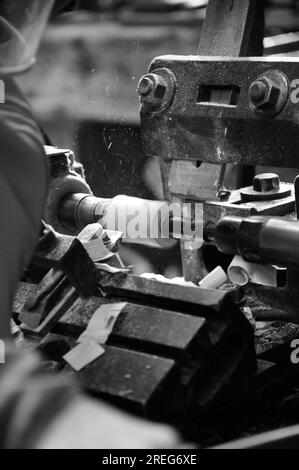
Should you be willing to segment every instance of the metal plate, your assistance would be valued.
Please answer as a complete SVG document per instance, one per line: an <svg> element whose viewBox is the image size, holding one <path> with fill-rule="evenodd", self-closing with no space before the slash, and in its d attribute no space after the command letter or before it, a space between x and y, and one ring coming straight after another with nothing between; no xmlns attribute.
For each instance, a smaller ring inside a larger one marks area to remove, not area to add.
<svg viewBox="0 0 299 470"><path fill-rule="evenodd" d="M290 84L299 76L299 62L295 60L281 61L268 61L263 58L236 59L230 58L211 58L196 56L164 56L154 60L150 68L151 72L160 67L169 68L175 75L177 82L177 91L171 108L162 114L148 113L145 109L141 110L144 149L147 155L157 156L167 160L190 160L221 164L230 163L254 165L267 165L293 167L299 167L299 142L298 138L299 122L299 106L294 102L296 88L290 87L289 98L281 113L274 117L266 117L254 112L249 104L248 93L250 85L257 77L270 70L279 70L285 74ZM226 89L232 93L217 93ZM225 95L227 101L223 102Z"/></svg>

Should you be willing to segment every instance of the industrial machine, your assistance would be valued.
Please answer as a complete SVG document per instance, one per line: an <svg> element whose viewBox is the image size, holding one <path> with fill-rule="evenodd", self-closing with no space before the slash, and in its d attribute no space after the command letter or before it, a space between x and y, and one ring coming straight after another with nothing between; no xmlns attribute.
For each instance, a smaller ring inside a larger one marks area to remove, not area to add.
<svg viewBox="0 0 299 470"><path fill-rule="evenodd" d="M52 171L49 195L45 210L45 220L55 231L44 225L36 253L16 293L14 315L28 339L61 368L75 375L86 390L125 409L146 417L173 424L187 437L203 444L217 434L219 441L237 435L237 429L251 425L255 416L268 405L290 395L299 382L299 370L290 360L290 343L299 336L297 303L299 298L298 253L299 221L299 180L295 184L281 183L277 175L267 172L254 176L254 165L296 168L299 153L297 104L295 100L298 74L298 60L263 58L263 4L257 0L210 0L197 56L165 56L154 59L147 74L140 79L138 88L141 104L141 119L144 153L160 160L165 202L188 206L189 210L182 214L179 226L187 220L196 227L197 218L201 216L200 232L188 237L174 229L177 217L170 216L159 225L169 227L169 238L165 241L162 228L152 243L164 245L179 237L185 279L195 285L177 285L135 276L119 257L118 249L122 236L118 227L111 227L106 217L111 207L118 207L127 214L139 204L155 208L155 202L122 197L109 200L95 197L85 180L83 167L75 162L71 151L47 148ZM276 286L250 283L241 288L228 283L221 289L205 289L197 286L207 273L204 252L207 246L211 248L210 255L217 258L217 251L229 256L240 255L246 262L272 266L277 272ZM95 312L101 307L120 302L124 305L105 342L103 355L77 373L66 365L63 357L75 344ZM256 337L247 314L249 309L257 319L280 321L269 326L265 336ZM227 191L224 184L226 171L237 165L241 188ZM202 213L196 211L196 204L201 204Z"/></svg>

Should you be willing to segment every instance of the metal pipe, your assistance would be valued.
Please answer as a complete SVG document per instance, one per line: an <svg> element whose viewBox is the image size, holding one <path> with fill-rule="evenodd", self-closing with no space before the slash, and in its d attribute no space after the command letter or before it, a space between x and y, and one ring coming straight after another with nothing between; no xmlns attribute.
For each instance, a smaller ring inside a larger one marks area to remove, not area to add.
<svg viewBox="0 0 299 470"><path fill-rule="evenodd" d="M228 216L222 219L217 225L215 229L215 244L220 252L231 255L239 254L247 261L256 263L271 264L277 265L285 267L292 266L299 267L299 221L280 218L263 217L257 216L245 218L233 217Z"/></svg>
<svg viewBox="0 0 299 470"><path fill-rule="evenodd" d="M86 225L94 223L101 223L105 229L112 230L117 230L124 233L123 243L140 244L157 248L171 248L178 242L172 237L171 220L171 214L165 208L165 202L145 200L138 198L119 195L111 199L106 199L100 198L87 194L74 193L66 196L62 199L58 209L58 217L60 222L68 231L77 232L82 230ZM143 226L138 228L138 223Z"/></svg>

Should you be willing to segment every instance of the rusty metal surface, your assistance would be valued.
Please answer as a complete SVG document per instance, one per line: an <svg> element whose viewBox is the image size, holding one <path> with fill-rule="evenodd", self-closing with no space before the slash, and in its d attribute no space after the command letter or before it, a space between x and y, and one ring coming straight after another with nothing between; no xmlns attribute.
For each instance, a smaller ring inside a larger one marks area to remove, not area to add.
<svg viewBox="0 0 299 470"><path fill-rule="evenodd" d="M202 56L228 56L232 57L249 56L258 56L262 55L263 47L264 23L264 7L261 1L255 0L245 0L241 2L228 0L210 0L207 7L206 15L202 31L198 50L198 54ZM217 169L208 163L203 163L198 174L198 187L203 188L200 200L204 199L204 188L211 194L205 199L213 199L218 196L218 191L222 188L224 176L227 169L223 163ZM217 89L212 92L221 102L231 98L231 90ZM185 171L190 170L190 163L182 161L181 165L185 166Z"/></svg>
<svg viewBox="0 0 299 470"><path fill-rule="evenodd" d="M248 89L258 76L269 70L279 70L284 73L290 84L298 75L298 61L269 61L257 58L245 59L165 56L155 59L151 66L151 71L163 67L169 68L175 75L177 82L177 90L172 107L168 111L161 114L141 111L145 152L149 155L154 155L164 159L181 159L222 164L226 163L270 165L298 167L298 120L297 105L293 104L290 97L280 114L272 118L261 116L252 110L248 97ZM233 87L236 91L236 102L219 103L211 101L202 95L203 90L218 87Z"/></svg>
<svg viewBox="0 0 299 470"><path fill-rule="evenodd" d="M181 85L176 76L168 67L156 67L152 65L149 74L140 80L138 89L141 103L141 121L143 133L144 154L157 156L161 159L172 161L172 165L168 166L161 164L164 190L164 197L170 199L175 195L179 194L183 201L190 193L193 198L195 193L189 187L185 177L196 172L196 188L200 201L217 199L222 188L226 169L226 162L218 161L219 165L210 165L215 162L207 157L202 159L202 154L196 148L198 141L194 142L197 154L196 162L200 168L196 171L186 155L184 144L176 148L176 141L182 139L192 140L193 136L190 132L190 119L184 130L174 125L178 117L175 103L172 107L173 98L176 103L180 90L176 91L176 87ZM206 16L201 36L198 52L201 56L219 56L262 55L263 44L262 44L264 21L262 4L256 0L246 0L242 2L236 2L229 0L209 0ZM185 278L196 283L206 275L206 271L199 248L190 242L188 247L181 241L182 264ZM234 96L234 91L228 87L215 87L209 94L223 104ZM186 96L180 102L179 106L183 112L188 108L188 100ZM176 136L166 130L168 124L176 127ZM186 94L192 92L187 80L185 87ZM157 88L163 88L161 95L157 95ZM170 116L166 110L170 108L174 111ZM151 84L151 91L142 85ZM147 116L154 116L155 125ZM167 119L158 119L166 113ZM155 134L160 125L160 134ZM186 68L185 72L188 76L190 70ZM162 145L162 135L166 140ZM162 83L163 87L158 87L158 83ZM185 187L181 192L179 187ZM176 158L180 162L173 162ZM178 172L177 165L181 166Z"/></svg>
<svg viewBox="0 0 299 470"><path fill-rule="evenodd" d="M131 344L138 348L144 348L172 356L198 357L200 353L200 344L207 340L207 330L206 319L163 309L150 307L146 305L140 305L129 302L122 311L114 327L110 341L114 343L125 345ZM65 334L80 335L86 327L86 325L96 310L102 305L110 304L108 300L95 297L83 301L80 297L63 317L59 321L56 326L55 331ZM219 330L221 335L220 321L219 323ZM224 333L225 325L222 331Z"/></svg>
<svg viewBox="0 0 299 470"><path fill-rule="evenodd" d="M218 201L212 201L204 203L203 208L203 214L204 226L217 223L224 217L232 215L243 218L256 215L271 216L290 216L295 213L295 203L294 188L292 184L286 185L291 192L291 196L287 197L283 199L263 201L243 202L240 194L241 190L237 190L231 191L226 199Z"/></svg>
<svg viewBox="0 0 299 470"><path fill-rule="evenodd" d="M200 289L196 287L190 287L159 282L157 281L140 277L121 273L111 274L99 270L98 273L98 282L100 287L107 295L138 299L146 298L147 304L153 304L157 303L167 308L178 309L187 313L192 313L199 315L204 311L212 309L221 316L224 314L223 309L224 302L228 299L223 291L213 291L206 289Z"/></svg>
<svg viewBox="0 0 299 470"><path fill-rule="evenodd" d="M241 218L234 216L222 218L215 228L215 242L217 247L220 252L232 255L240 255L247 261L253 263L260 263L264 265L275 265L288 268L287 273L287 279L282 286L272 287L250 283L245 288L247 293L266 305L275 309L279 309L288 315L281 314L279 315L287 321L299 322L298 311L299 285L298 256L298 242L299 224L297 220L289 220L281 218L262 217L261 216ZM278 313L273 313L274 318Z"/></svg>
<svg viewBox="0 0 299 470"><path fill-rule="evenodd" d="M175 364L174 360L147 354L142 352L106 345L105 354L76 374L81 385L90 392L121 406L130 411L136 412L144 416L160 419L168 415L174 405L175 393L171 396L168 391L174 386L173 377L175 370ZM40 350L46 354L54 360L61 360L61 356L77 344L73 338L59 335L50 335L40 344ZM67 367L68 372L72 373L71 369Z"/></svg>
<svg viewBox="0 0 299 470"><path fill-rule="evenodd" d="M40 348L52 360L58 361L64 367L62 355L75 345L78 337L86 327L92 315L99 306L121 300L128 303L117 319L108 341L104 346L105 354L76 375L83 387L94 394L126 408L148 417L174 423L185 431L190 427L195 409L199 413L219 395L232 376L241 384L244 379L256 371L252 328L227 293L164 284L128 275L109 275L102 273L98 277L104 297L78 298L57 321L48 335L40 342Z"/></svg>
<svg viewBox="0 0 299 470"><path fill-rule="evenodd" d="M230 295L223 291L211 291L202 289L164 284L122 273L112 275L101 271L96 264L96 282L100 288L97 294L85 298L72 288L60 297L55 295L55 285L49 292L52 296L52 305L45 320L39 326L38 332L41 339L39 347L55 365L56 370L63 369L78 379L82 387L94 395L140 415L174 424L187 438L205 441L207 435L217 429L225 434L234 426L229 417L231 413L238 417L241 409L242 419L248 420L248 410L260 410L256 400L263 403L266 390L275 401L277 391L285 390L297 379L294 370L276 363L271 354L271 340L263 342L257 370L252 328ZM105 354L77 374L66 365L61 357L75 345L78 337L86 327L94 312L103 304L118 302L124 300L127 304L117 320L105 348ZM37 290L29 283L21 285L15 304L15 314L20 313L24 308L23 298L38 292L42 299L48 294L47 286L43 282ZM75 271L77 276L84 272L79 263ZM50 269L48 276L49 283L53 274Z"/></svg>
<svg viewBox="0 0 299 470"><path fill-rule="evenodd" d="M41 241L42 249L38 247L29 267L27 283L22 283L17 293L14 308L14 312L19 322L23 322L23 329L32 334L42 336L50 330L79 297L86 298L99 292L97 281L97 270L79 238L56 234L54 241L48 248L48 253L42 237ZM40 273L40 279L34 283L30 278L30 272ZM85 230L85 240L93 239L93 231ZM24 290L25 284L29 287Z"/></svg>
<svg viewBox="0 0 299 470"><path fill-rule="evenodd" d="M263 13L261 2L258 0L244 0L240 1L228 0L214 0L209 2L205 20L201 35L199 50L199 55L235 56L262 55Z"/></svg>
<svg viewBox="0 0 299 470"><path fill-rule="evenodd" d="M83 248L78 239L71 240L66 236L56 239L56 243L61 243L61 250L51 248L48 254L38 255L46 258L43 268L47 265L49 270L37 285L28 281L28 289L22 284L15 303L15 315L19 321L26 320L27 324L32 323L33 329L23 325L23 332L27 335L41 337L40 349L47 354L51 361L57 361L62 369L66 367L62 357L73 346L95 312L102 305L121 301L127 303L117 319L107 342L104 346L105 354L78 373L67 367L69 374L75 374L84 388L93 394L150 418L162 420L187 430L193 418L194 406L200 413L217 398L232 377L240 383L256 371L256 362L252 328L228 293L163 283L134 276L129 273L119 273L111 274L101 270L101 266L78 256ZM90 228L84 231L86 237L94 235ZM22 301L22 295L28 296L27 301Z"/></svg>
<svg viewBox="0 0 299 470"><path fill-rule="evenodd" d="M54 272L63 273L83 296L88 296L93 294L97 291L96 280L96 271L94 265L87 252L80 241L76 238L68 236L58 235L56 241L56 243L47 254L36 254L33 259L32 263L36 266L40 266L48 269L53 268ZM54 276L50 277L52 283Z"/></svg>

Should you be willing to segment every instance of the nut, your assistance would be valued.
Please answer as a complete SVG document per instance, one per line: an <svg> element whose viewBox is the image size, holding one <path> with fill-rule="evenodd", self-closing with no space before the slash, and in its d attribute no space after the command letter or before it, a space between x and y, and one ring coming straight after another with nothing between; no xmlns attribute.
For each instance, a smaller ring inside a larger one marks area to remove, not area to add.
<svg viewBox="0 0 299 470"><path fill-rule="evenodd" d="M280 187L280 181L279 176L273 173L263 173L265 174L260 174L255 176L253 182L253 188L255 191L265 193L265 192L278 191Z"/></svg>
<svg viewBox="0 0 299 470"><path fill-rule="evenodd" d="M248 94L251 107L256 113L263 114L269 117L275 116L277 114L282 110L288 99L289 95L289 83L287 78L283 73L278 70L269 70L259 77L250 85Z"/></svg>
<svg viewBox="0 0 299 470"><path fill-rule="evenodd" d="M251 85L249 91L249 95L252 102L256 109L265 110L274 108L277 104L279 100L280 94L280 88L276 85L274 81L266 77L262 77L264 78L258 80Z"/></svg>
<svg viewBox="0 0 299 470"><path fill-rule="evenodd" d="M138 92L141 97L143 97L149 95L153 90L153 82L150 77L146 76L145 76L141 78L138 85Z"/></svg>
<svg viewBox="0 0 299 470"><path fill-rule="evenodd" d="M267 86L265 82L261 80L257 80L250 86L249 93L250 98L253 103L257 103L262 100L265 99L267 91Z"/></svg>
<svg viewBox="0 0 299 470"><path fill-rule="evenodd" d="M159 75L152 73L142 77L139 82L137 91L140 97L141 102L146 103L154 108L159 107L163 99L167 89L167 85L164 79Z"/></svg>

